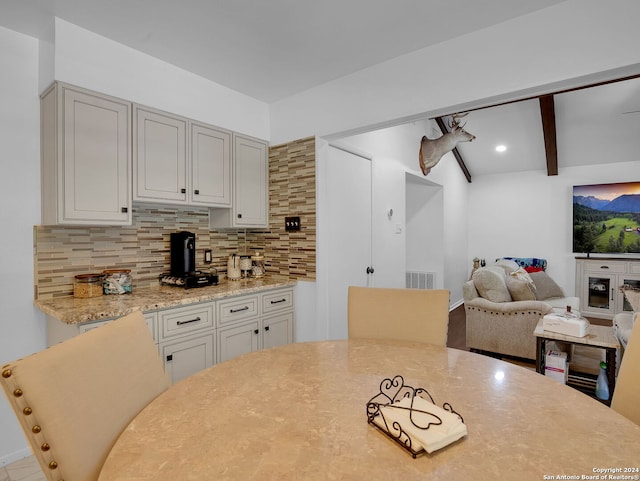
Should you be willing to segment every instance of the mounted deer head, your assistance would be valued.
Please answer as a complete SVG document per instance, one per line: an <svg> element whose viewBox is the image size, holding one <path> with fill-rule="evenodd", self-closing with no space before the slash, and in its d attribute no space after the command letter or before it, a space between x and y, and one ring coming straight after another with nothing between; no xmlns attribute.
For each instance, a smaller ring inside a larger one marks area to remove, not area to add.
<svg viewBox="0 0 640 481"><path fill-rule="evenodd" d="M453 114L449 126L451 131L444 134L440 137L436 139L429 139L425 136L422 137L419 153L419 164L423 174L426 176L430 171L440 160L444 154L452 150L460 142L473 141L476 137L464 130L464 125L460 126L460 118L468 115L468 112L463 114Z"/></svg>

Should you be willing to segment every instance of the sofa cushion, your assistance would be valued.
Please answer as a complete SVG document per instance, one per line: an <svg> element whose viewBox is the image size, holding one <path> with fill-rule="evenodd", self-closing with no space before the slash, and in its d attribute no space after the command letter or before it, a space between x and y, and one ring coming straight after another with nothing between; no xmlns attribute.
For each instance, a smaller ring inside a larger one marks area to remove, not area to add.
<svg viewBox="0 0 640 481"><path fill-rule="evenodd" d="M472 278L475 286L479 294L484 298L493 302L508 302L512 300L506 282L506 276L503 268L496 266L490 266L479 269L475 271Z"/></svg>
<svg viewBox="0 0 640 481"><path fill-rule="evenodd" d="M513 276L507 276L506 283L507 283L507 287L512 298L514 301L537 300L536 295L535 288L533 284L527 281L517 277Z"/></svg>
<svg viewBox="0 0 640 481"><path fill-rule="evenodd" d="M564 293L558 284L544 271L540 271L538 272L531 272L529 274L535 285L537 299L542 300L554 297L564 297Z"/></svg>

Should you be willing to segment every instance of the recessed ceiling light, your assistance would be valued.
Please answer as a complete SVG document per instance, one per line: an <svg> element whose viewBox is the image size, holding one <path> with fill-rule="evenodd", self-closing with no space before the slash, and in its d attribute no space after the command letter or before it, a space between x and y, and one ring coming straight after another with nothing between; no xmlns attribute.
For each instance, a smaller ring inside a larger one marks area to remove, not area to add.
<svg viewBox="0 0 640 481"><path fill-rule="evenodd" d="M497 145L495 148L496 151L499 152L503 152L507 150L507 147L504 145Z"/></svg>

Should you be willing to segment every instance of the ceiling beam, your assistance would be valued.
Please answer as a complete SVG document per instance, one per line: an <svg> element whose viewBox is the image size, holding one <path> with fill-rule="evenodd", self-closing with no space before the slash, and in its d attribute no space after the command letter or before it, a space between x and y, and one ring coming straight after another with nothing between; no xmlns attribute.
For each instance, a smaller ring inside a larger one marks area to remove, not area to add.
<svg viewBox="0 0 640 481"><path fill-rule="evenodd" d="M539 98L540 110L541 114L546 156L547 171L547 175L550 176L558 175L557 150L554 99L553 95L544 95Z"/></svg>
<svg viewBox="0 0 640 481"><path fill-rule="evenodd" d="M457 162L466 178L468 183L471 183L471 176L461 155L456 147L452 148L452 152ZM443 135L449 132L446 126L442 117L436 117L435 120L437 124Z"/></svg>

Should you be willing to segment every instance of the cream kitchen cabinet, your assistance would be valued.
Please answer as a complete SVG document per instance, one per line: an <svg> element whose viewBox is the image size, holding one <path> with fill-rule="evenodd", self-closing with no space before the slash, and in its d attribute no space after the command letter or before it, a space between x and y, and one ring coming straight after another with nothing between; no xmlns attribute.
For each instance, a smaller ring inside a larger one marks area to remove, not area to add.
<svg viewBox="0 0 640 481"><path fill-rule="evenodd" d="M218 331L218 362L222 362L237 356L258 350L293 343L294 312L293 307L293 290L289 288L284 288L257 294L246 295L233 298L218 303L218 317L220 321Z"/></svg>
<svg viewBox="0 0 640 481"><path fill-rule="evenodd" d="M176 382L188 376L213 365L215 361L215 349L216 341L215 302L205 302L177 308L166 309L158 312L159 352L165 368L172 381Z"/></svg>
<svg viewBox="0 0 640 481"><path fill-rule="evenodd" d="M191 336L184 338L180 338L164 342L159 345L160 355L163 360L166 372L169 376L173 384L199 371L207 368L213 365L214 361L215 332L213 331L204 334Z"/></svg>
<svg viewBox="0 0 640 481"><path fill-rule="evenodd" d="M268 227L268 145L265 141L238 134L233 134L233 196L232 209L210 209L210 229L229 228L260 227Z"/></svg>
<svg viewBox="0 0 640 481"><path fill-rule="evenodd" d="M41 167L42 189L42 223L52 225L132 225L131 209L132 202L131 185L131 103L126 101L63 83L56 82L41 95Z"/></svg>
<svg viewBox="0 0 640 481"><path fill-rule="evenodd" d="M141 105L134 105L133 136L134 140L133 161L133 200L143 202L167 203L177 205L187 205L231 207L231 132Z"/></svg>
<svg viewBox="0 0 640 481"><path fill-rule="evenodd" d="M88 322L71 324L64 323L53 317L47 314L47 346L51 346L58 343L108 323L116 318ZM146 321L155 343L158 344L157 324L157 312L144 313L144 317Z"/></svg>
<svg viewBox="0 0 640 481"><path fill-rule="evenodd" d="M580 311L583 315L599 318L612 319L615 314L626 311L633 311L619 288L625 284L640 288L640 259L581 258L576 258L576 295L580 298L581 306Z"/></svg>

